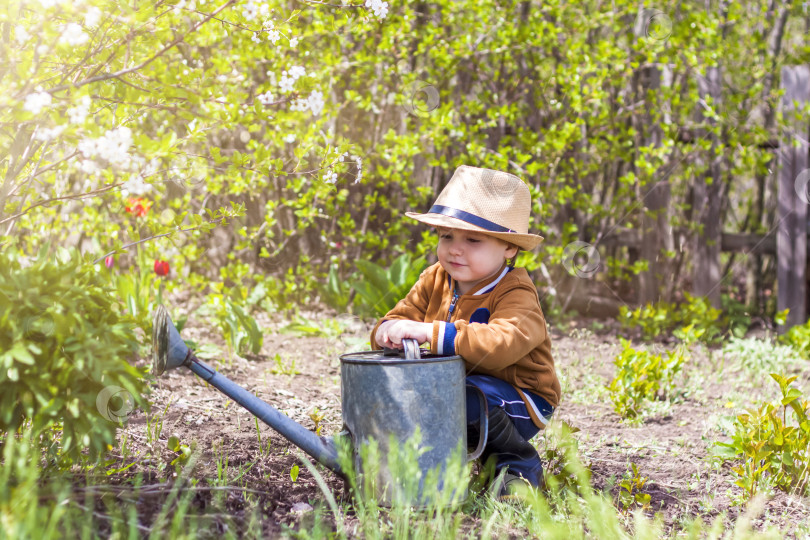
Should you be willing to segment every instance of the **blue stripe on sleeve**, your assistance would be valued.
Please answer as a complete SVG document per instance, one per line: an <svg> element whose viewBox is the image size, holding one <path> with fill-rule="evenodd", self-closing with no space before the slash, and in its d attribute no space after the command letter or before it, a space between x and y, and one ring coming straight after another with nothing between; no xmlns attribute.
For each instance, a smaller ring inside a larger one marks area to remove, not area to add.
<svg viewBox="0 0 810 540"><path fill-rule="evenodd" d="M442 345L443 354L450 356L456 354L455 349L454 343L457 332L455 325L447 323L445 324L443 344Z"/></svg>

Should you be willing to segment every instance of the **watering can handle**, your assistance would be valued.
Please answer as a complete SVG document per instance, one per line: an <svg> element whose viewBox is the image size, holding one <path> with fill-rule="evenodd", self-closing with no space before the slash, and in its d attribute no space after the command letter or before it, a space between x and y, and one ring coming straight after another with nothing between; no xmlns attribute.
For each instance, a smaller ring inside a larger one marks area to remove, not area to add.
<svg viewBox="0 0 810 540"><path fill-rule="evenodd" d="M397 356L402 357L403 353L406 359L411 360L421 360L421 354L419 344L416 339L408 338L402 340L403 349L383 347L384 356Z"/></svg>
<svg viewBox="0 0 810 540"><path fill-rule="evenodd" d="M406 359L419 360L421 356L419 345L416 339L408 338L402 340L403 350L404 350Z"/></svg>
<svg viewBox="0 0 810 540"><path fill-rule="evenodd" d="M488 405L486 397L481 389L476 386L467 383L466 387L474 389L477 392L480 406L479 409L479 441L476 449L467 455L467 461L471 461L479 458L482 454L487 442L488 422Z"/></svg>

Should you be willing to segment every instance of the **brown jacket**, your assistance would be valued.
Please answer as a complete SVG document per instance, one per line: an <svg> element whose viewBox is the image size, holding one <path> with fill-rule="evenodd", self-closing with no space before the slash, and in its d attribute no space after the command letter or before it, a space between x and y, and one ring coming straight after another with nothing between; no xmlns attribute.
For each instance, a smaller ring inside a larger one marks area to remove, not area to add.
<svg viewBox="0 0 810 540"><path fill-rule="evenodd" d="M423 272L408 294L376 324L371 333L371 347L376 350L382 349L375 341L376 332L381 323L387 320L408 320L433 323L433 333L430 345L431 353L443 355L460 355L464 360L469 374L487 374L506 381L516 387L526 403L533 421L540 429L544 427L528 397L520 389L526 389L543 397L553 407L558 406L561 390L551 354L551 343L535 286L524 267L511 269L505 264L498 273L477 285L467 293L459 296L451 315L449 309L453 295L452 279L438 262Z"/></svg>

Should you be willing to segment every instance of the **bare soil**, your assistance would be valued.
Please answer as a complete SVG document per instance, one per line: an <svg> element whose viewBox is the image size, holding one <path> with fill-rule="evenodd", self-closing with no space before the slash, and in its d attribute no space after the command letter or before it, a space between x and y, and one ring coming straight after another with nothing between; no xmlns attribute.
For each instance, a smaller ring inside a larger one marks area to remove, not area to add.
<svg viewBox="0 0 810 540"><path fill-rule="evenodd" d="M580 458L591 470L594 487L607 491L618 504L618 483L635 462L641 476L647 478L643 491L652 495L648 515L659 513L668 529L695 515L709 521L722 514L731 522L743 511L734 501L742 495L728 468L709 459L711 442L724 438L718 424L757 400L775 397L778 388L765 374L754 378L728 367L717 352L695 346L684 374L683 392L636 424L624 423L615 412L604 388L614 373L613 358L621 349L618 328L609 323L598 334L582 329L591 323L580 319L563 328L552 328L553 350L563 385L564 397L554 417L576 427ZM206 516L199 521L215 537L229 527L245 528L250 518L245 509L258 502L263 536L280 536L286 527L296 528L312 516L308 508L324 501L324 495L299 457L303 453L263 423L258 426L253 416L182 367L154 380L151 397L152 412L134 411L118 439L126 442L126 455L116 455L117 466L135 465L109 478L120 497L127 495L136 476L142 476L145 494L137 496L139 525L145 532L169 499L172 484L181 479L185 489L195 490L192 512ZM259 320L266 334L260 355L209 360L216 369L309 429L316 430L312 415L316 410L324 415L319 424L323 436L337 433L342 426L340 410L339 355L366 348L371 326L357 319L342 318L347 330L337 337L301 337L280 331L287 321ZM789 536L798 524L810 522L810 503L807 498L776 492L765 501L764 510L753 522L760 529L774 524ZM197 452L194 470L178 473L170 463L178 455L167 448L167 438L174 435ZM182 334L184 339L216 344L225 352L226 346L217 332L190 319ZM319 465L322 476L339 501L344 495L343 480ZM810 365L797 366L800 386L807 391ZM227 481L218 481L218 466L227 457ZM158 440L149 440L159 420L163 423ZM289 474L296 464L300 467L296 481ZM297 374L279 373L289 370L294 360ZM542 434L534 440L540 448L545 444ZM311 319L324 320L310 312Z"/></svg>

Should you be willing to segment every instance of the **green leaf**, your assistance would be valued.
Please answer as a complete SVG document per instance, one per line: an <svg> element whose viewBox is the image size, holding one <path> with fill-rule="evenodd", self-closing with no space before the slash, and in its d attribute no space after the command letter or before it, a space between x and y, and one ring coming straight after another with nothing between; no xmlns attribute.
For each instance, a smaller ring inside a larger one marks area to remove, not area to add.
<svg viewBox="0 0 810 540"><path fill-rule="evenodd" d="M290 470L290 477L293 482L296 482L299 474L299 466L295 463Z"/></svg>
<svg viewBox="0 0 810 540"><path fill-rule="evenodd" d="M172 451L177 453L180 449L180 441L178 437L176 436L170 436L167 442L167 448Z"/></svg>

